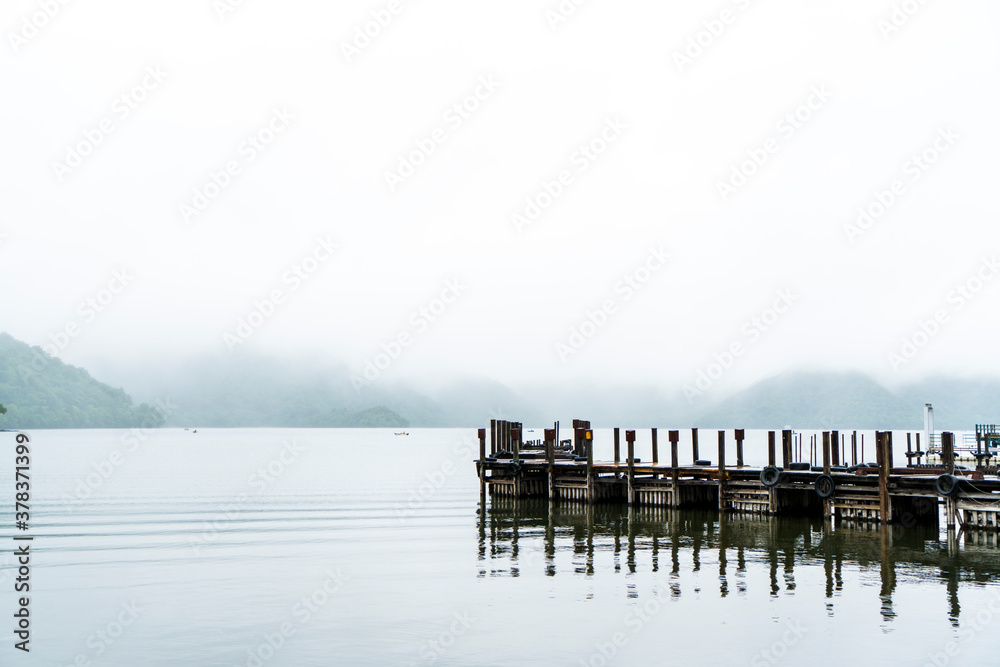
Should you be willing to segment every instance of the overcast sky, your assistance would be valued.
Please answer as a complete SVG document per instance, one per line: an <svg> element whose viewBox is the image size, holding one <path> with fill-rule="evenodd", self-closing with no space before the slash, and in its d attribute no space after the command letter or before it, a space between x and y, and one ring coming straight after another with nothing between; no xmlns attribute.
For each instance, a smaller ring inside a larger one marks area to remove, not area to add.
<svg viewBox="0 0 1000 667"><path fill-rule="evenodd" d="M712 391L730 389L793 367L855 369L898 383L936 372L994 372L1000 318L997 213L999 11L995 2L738 0L707 3L431 0L364 2L221 0L42 2L11 0L0 9L0 115L0 287L4 295L3 330L91 370L164 367L200 354L323 354L361 375L368 362L380 365L377 379L412 380L443 372L488 376L512 385L599 378L679 388L711 373Z"/></svg>

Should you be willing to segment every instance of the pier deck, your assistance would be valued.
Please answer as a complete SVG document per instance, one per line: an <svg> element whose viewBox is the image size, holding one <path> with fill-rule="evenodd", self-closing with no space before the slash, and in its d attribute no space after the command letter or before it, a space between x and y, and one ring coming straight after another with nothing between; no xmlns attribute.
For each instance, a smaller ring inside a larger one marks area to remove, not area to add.
<svg viewBox="0 0 1000 667"><path fill-rule="evenodd" d="M522 446L520 423L491 421L489 454L486 449L486 429L479 429L480 457L475 461L483 495L586 503L615 502L636 506L717 508L721 512L819 515L854 521L938 526L941 505L947 525L1000 531L1000 477L984 473L985 465L974 471L955 467L954 434L941 433L941 464L920 464L919 435L916 452L907 447L908 466L893 467L892 432L876 432L876 461L846 466L848 447L837 431L823 432L821 450L818 435L812 449L817 463L821 452L823 466L792 460L803 452L800 439L797 449L790 431L768 433L768 466L748 466L743 464L743 429L734 430L736 465L727 465L727 431L718 431L718 455L714 463L699 458L697 429L692 429L692 453L695 465L678 464L679 431L668 431L669 463L659 460L657 429L652 429L652 458L645 462L634 454L635 431L625 431L627 454L622 461L619 429L614 429L614 461L593 460L593 433L588 422L575 420L573 441L558 441L557 429L545 429L545 438ZM858 462L856 431L851 438L852 461ZM841 441L845 461L841 464Z"/></svg>

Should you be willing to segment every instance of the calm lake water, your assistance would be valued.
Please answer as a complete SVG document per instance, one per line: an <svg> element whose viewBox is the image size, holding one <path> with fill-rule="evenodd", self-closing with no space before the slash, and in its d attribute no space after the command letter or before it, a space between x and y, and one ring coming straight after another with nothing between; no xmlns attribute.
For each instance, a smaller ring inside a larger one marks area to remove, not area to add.
<svg viewBox="0 0 1000 667"><path fill-rule="evenodd" d="M13 522L14 433L0 433L0 616L0 665L606 665L994 665L1000 661L1000 554L994 536L964 535L952 554L939 531L833 527L806 520L721 518L716 513L650 511L506 501L482 508L472 460L478 450L473 429L413 429L406 438L385 430L311 429L164 429L145 435L112 430L32 431L31 653L14 650L12 615L16 609ZM762 433L751 433L747 458L750 463L764 456ZM597 431L602 455L610 455L610 435ZM717 447L706 431L703 452Z"/></svg>

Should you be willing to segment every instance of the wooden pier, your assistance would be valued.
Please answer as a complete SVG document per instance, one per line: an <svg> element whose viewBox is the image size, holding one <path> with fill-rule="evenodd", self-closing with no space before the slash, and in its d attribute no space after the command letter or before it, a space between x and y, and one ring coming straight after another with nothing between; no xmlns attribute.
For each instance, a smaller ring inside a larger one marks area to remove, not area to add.
<svg viewBox="0 0 1000 667"><path fill-rule="evenodd" d="M864 461L864 436L859 454L857 432L842 435L837 431L826 431L810 439L810 461L802 461L802 437L789 430L768 432L767 467L752 467L744 464L744 430L719 431L715 462L701 458L698 429L690 429L691 465L679 464L680 430L667 430L668 460L660 461L658 429L651 429L651 457L645 461L635 453L636 431L624 431L624 461L620 428L613 429L614 460L594 461L594 432L588 421L574 419L572 440L560 440L558 422L539 440L522 443L522 424L494 419L490 425L487 451L487 429L479 429L479 457L476 462L483 497L546 498L551 501L587 503L615 502L637 507L662 508L711 508L723 512L763 515L808 515L865 523L938 526L941 507L947 526L1000 531L1000 481L988 465L989 457L980 457L976 471L956 467L954 434L940 433L940 463L921 463L920 435L914 451L907 433L907 465L894 466L891 431L876 432L875 461Z"/></svg>

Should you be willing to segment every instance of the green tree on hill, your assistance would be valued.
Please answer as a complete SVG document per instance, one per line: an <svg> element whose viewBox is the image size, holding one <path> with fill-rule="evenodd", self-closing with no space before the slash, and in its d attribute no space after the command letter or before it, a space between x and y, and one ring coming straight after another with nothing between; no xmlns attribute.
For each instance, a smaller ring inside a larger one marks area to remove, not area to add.
<svg viewBox="0 0 1000 667"><path fill-rule="evenodd" d="M1 403L0 405L0 415L5 414L6 414L6 409Z"/></svg>

